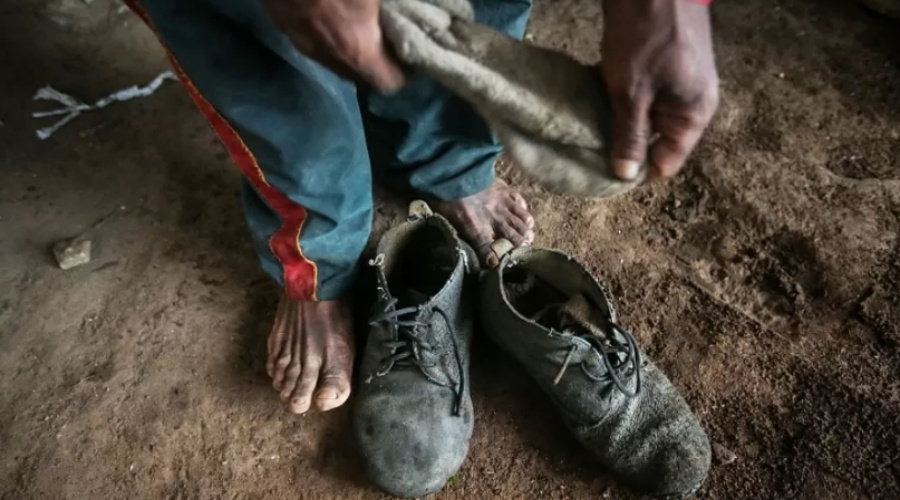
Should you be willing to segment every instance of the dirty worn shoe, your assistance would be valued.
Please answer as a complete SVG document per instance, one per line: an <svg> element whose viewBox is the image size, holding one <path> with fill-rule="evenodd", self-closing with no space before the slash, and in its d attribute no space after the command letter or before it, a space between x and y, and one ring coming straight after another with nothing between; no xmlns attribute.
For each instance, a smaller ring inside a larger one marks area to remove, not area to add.
<svg viewBox="0 0 900 500"><path fill-rule="evenodd" d="M640 351L633 336L616 324L616 312L603 286L570 256L554 250L534 248L522 248L506 253L499 266L485 277L482 290L482 322L487 334L503 349L519 360L557 406L571 432L615 476L636 491L662 498L685 498L697 492L707 476L711 457L709 441L698 420L672 384Z"/></svg>
<svg viewBox="0 0 900 500"><path fill-rule="evenodd" d="M407 222L387 233L379 243L376 258L372 261L377 279L377 297L370 330L359 373L362 379L355 404L354 431L368 477L382 489L396 496L417 497L438 491L458 469L467 454L474 420L468 382L470 341L474 318L473 299L477 289L477 260L470 247L460 241L447 219L435 214L422 202L413 202Z"/></svg>

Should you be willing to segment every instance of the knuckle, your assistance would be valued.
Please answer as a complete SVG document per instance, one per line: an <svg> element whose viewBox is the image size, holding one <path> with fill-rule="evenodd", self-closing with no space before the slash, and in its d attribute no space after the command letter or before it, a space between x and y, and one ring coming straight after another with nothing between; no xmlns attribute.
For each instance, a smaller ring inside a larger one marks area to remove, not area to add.
<svg viewBox="0 0 900 500"><path fill-rule="evenodd" d="M629 122L628 126L617 130L614 133L618 134L615 144L620 155L625 155L629 157L635 157L642 154L642 149L649 139L649 135L647 131L638 126L636 122Z"/></svg>
<svg viewBox="0 0 900 500"><path fill-rule="evenodd" d="M709 117L703 108L694 108L685 114L682 121L685 129L689 130L702 129L709 123Z"/></svg>
<svg viewBox="0 0 900 500"><path fill-rule="evenodd" d="M686 130L695 130L704 129L711 121L718 104L718 97L716 91L704 92L691 102L687 104L682 111L680 120L682 128Z"/></svg>
<svg viewBox="0 0 900 500"><path fill-rule="evenodd" d="M637 126L637 123L633 121L629 127L625 130L623 132L622 136L624 141L630 144L634 145L637 143L643 143L647 137L647 131Z"/></svg>
<svg viewBox="0 0 900 500"><path fill-rule="evenodd" d="M365 53L357 37L351 35L349 36L340 36L335 40L334 51L337 58L346 64L355 68L361 66L365 60Z"/></svg>
<svg viewBox="0 0 900 500"><path fill-rule="evenodd" d="M291 357L289 356L282 356L277 359L275 363L275 366L282 369L288 367L289 363L290 365Z"/></svg>
<svg viewBox="0 0 900 500"><path fill-rule="evenodd" d="M631 108L647 99L648 90L645 84L638 79L634 78L629 78L618 81L614 84L610 85L609 89L609 93L612 100L620 105Z"/></svg>
<svg viewBox="0 0 900 500"><path fill-rule="evenodd" d="M702 79L696 86L697 90L696 94L697 98L696 101L698 107L711 114L717 108L720 97L720 89L718 76L714 74Z"/></svg>

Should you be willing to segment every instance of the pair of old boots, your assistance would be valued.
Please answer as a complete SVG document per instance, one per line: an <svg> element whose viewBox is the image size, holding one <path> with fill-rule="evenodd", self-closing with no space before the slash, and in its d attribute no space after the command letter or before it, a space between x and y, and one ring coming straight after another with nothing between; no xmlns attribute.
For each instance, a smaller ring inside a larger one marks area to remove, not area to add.
<svg viewBox="0 0 900 500"><path fill-rule="evenodd" d="M685 498L701 487L710 466L710 447L706 434L682 397L663 374L642 354L632 335L616 324L616 313L603 286L570 256L552 249L497 247L503 257L499 266L485 274L478 289L478 261L470 247L460 240L450 223L420 202L413 202L408 221L387 233L379 243L373 264L377 279L377 298L360 370L362 381L356 400L354 430L368 476L382 489L397 496L414 497L436 492L454 475L466 456L475 418L468 385L470 342L477 315L484 331L505 351L516 358L549 396L580 443L591 452L608 471L635 490L660 498Z"/></svg>

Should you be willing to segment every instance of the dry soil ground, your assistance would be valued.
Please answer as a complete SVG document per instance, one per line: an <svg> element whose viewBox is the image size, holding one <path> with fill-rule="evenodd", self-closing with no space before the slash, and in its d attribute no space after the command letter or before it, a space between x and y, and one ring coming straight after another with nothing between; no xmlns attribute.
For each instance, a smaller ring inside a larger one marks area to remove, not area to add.
<svg viewBox="0 0 900 500"><path fill-rule="evenodd" d="M295 418L284 411L267 382L263 367L263 345L277 291L258 268L247 237L237 196L237 173L180 86L170 82L156 95L83 116L46 142L35 139L32 94L45 83L86 99L149 79L166 66L156 42L135 17L106 0L6 0L0 7L0 352L0 497L6 499L383 498L365 482L349 436L347 410ZM612 201L588 201L551 195L508 169L503 174L526 192L537 217L539 244L571 250L610 283L624 314L623 321L684 392L715 441L736 453L737 461L713 468L704 496L710 499L900 499L900 124L900 23L876 16L850 0L719 0L713 8L723 95L719 116L682 176ZM615 485L566 435L548 400L488 340L477 340L473 378L478 423L469 458L440 498L635 498ZM588 60L597 57L601 19L596 0L539 0L530 29L536 43L562 48ZM118 214L90 233L95 245L95 261L66 273L54 267L49 250L51 243L80 232L111 213ZM398 216L397 202L379 206L378 231Z"/></svg>

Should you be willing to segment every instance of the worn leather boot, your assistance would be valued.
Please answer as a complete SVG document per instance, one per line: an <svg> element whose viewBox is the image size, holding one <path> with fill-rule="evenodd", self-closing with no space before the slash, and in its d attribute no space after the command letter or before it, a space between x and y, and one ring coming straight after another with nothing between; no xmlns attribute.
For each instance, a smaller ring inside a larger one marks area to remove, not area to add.
<svg viewBox="0 0 900 500"><path fill-rule="evenodd" d="M697 492L706 478L710 465L711 454L709 441L698 420L674 386L641 352L633 336L617 324L615 310L604 287L570 256L555 250L535 248L523 248L507 252L503 249L494 251L504 255L499 266L486 275L482 289L482 322L487 333L500 347L518 360L551 398L572 433L611 473L635 490L660 498L685 498Z"/></svg>
<svg viewBox="0 0 900 500"><path fill-rule="evenodd" d="M386 234L379 243L376 258L372 261L377 279L377 299L359 372L362 379L355 403L354 431L368 477L382 489L396 496L417 497L438 491L458 469L467 454L474 420L468 381L471 333L474 321L473 294L477 292L477 259L471 248L461 241L447 220L435 214L422 202L413 202L409 220Z"/></svg>

